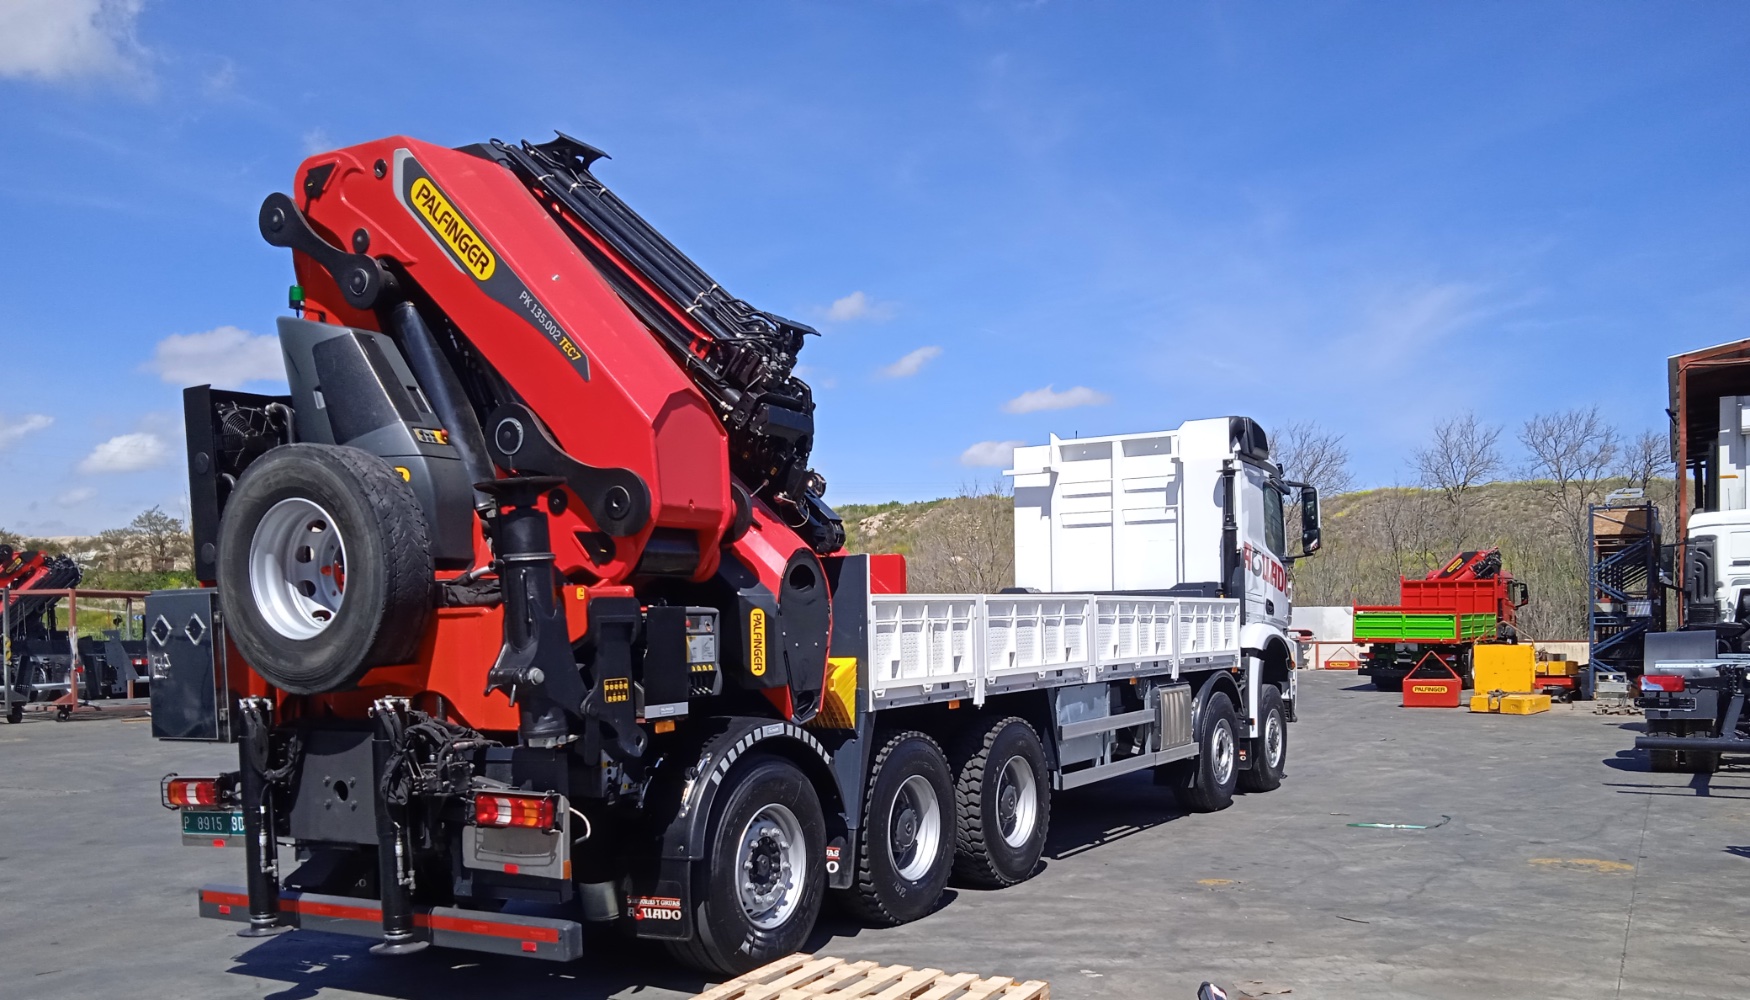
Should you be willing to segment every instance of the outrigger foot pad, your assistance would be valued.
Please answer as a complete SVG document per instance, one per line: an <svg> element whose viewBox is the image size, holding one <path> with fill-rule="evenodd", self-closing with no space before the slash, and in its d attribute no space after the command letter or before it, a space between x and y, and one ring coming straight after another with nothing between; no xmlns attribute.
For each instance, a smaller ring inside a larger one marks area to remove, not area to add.
<svg viewBox="0 0 1750 1000"><path fill-rule="evenodd" d="M428 941L410 938L405 940L385 940L369 948L370 954L382 956L399 956L412 954L426 949L429 945Z"/></svg>

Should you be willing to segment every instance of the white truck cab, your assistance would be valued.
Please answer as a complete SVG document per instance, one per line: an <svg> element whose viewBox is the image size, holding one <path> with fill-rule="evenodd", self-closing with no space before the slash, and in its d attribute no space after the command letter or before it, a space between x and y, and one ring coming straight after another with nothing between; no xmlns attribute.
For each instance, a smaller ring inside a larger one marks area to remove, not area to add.
<svg viewBox="0 0 1750 1000"><path fill-rule="evenodd" d="M1265 430L1248 417L1193 420L1167 431L1068 439L1051 436L1048 444L1016 448L1011 475L1014 482L1016 586L1031 591L1169 594L1241 598L1241 647L1251 665L1247 684L1254 693L1260 683L1278 683L1291 704L1295 692L1289 634L1292 562L1317 550L1320 538L1318 497L1309 485L1284 481L1270 454ZM1290 494L1299 497L1301 551L1290 552L1284 505Z"/></svg>

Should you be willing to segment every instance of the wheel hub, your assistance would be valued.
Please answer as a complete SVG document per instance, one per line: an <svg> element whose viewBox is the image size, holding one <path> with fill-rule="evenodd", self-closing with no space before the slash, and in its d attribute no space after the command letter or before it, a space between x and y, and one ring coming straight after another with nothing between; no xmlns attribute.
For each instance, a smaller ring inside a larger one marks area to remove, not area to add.
<svg viewBox="0 0 1750 1000"><path fill-rule="evenodd" d="M1214 775L1218 783L1225 784L1232 774L1234 767L1234 747L1232 733L1226 726L1218 726L1212 735L1213 765Z"/></svg>
<svg viewBox="0 0 1750 1000"><path fill-rule="evenodd" d="M1017 755L1006 761L1000 772L996 802L997 820L1002 840L1011 847L1019 848L1027 843L1033 836L1037 821L1037 792L1035 774L1031 763L1024 757Z"/></svg>
<svg viewBox="0 0 1750 1000"><path fill-rule="evenodd" d="M806 869L806 846L799 821L789 808L772 802L755 814L744 830L738 845L738 897L744 913L755 926L770 930L782 924L796 911L802 893L803 873Z"/></svg>
<svg viewBox="0 0 1750 1000"><path fill-rule="evenodd" d="M890 859L900 878L910 881L917 881L925 877L935 864L941 839L942 823L941 806L934 787L924 775L912 774L902 782L892 803L888 824L888 851Z"/></svg>

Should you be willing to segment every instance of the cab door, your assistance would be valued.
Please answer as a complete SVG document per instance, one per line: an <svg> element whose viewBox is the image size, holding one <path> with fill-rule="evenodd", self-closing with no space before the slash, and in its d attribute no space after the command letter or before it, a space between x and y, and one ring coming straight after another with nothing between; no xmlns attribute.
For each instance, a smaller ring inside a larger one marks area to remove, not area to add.
<svg viewBox="0 0 1750 1000"><path fill-rule="evenodd" d="M1290 609L1286 555L1286 534L1283 494L1272 485L1267 471L1244 464L1238 507L1240 556L1245 582L1246 620L1267 622L1286 631Z"/></svg>

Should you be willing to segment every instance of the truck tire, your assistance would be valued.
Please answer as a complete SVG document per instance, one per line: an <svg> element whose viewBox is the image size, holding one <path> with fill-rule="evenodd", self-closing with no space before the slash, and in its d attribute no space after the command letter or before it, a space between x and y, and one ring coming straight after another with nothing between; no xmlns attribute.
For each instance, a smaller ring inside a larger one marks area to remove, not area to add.
<svg viewBox="0 0 1750 1000"><path fill-rule="evenodd" d="M1650 761L1650 770L1659 773L1675 773L1680 771L1678 756L1678 751L1672 750L1648 750Z"/></svg>
<svg viewBox="0 0 1750 1000"><path fill-rule="evenodd" d="M1251 770L1239 772L1238 787L1246 792L1266 792L1280 787L1285 773L1288 750L1288 729L1283 701L1278 687L1272 683L1260 687L1260 735L1250 741Z"/></svg>
<svg viewBox="0 0 1750 1000"><path fill-rule="evenodd" d="M347 688L371 667L412 661L433 611L433 566L427 523L411 487L381 458L353 447L293 443L273 448L248 467L227 501L220 527L216 577L228 632L251 667L274 686L293 694L312 694Z"/></svg>
<svg viewBox="0 0 1750 1000"><path fill-rule="evenodd" d="M1177 794L1182 804L1191 812L1213 812L1227 808L1231 803L1237 784L1237 724L1232 702L1225 692L1217 691L1210 694L1202 710L1199 731L1199 755L1184 768L1184 780L1178 785Z"/></svg>
<svg viewBox="0 0 1750 1000"><path fill-rule="evenodd" d="M1386 692L1392 692L1401 691L1403 682L1401 677L1390 678L1376 675L1372 679L1373 685L1377 691Z"/></svg>
<svg viewBox="0 0 1750 1000"><path fill-rule="evenodd" d="M934 910L951 874L955 854L953 816L955 792L947 760L935 741L921 732L901 732L888 737L873 760L857 849L855 885L839 893L840 902L853 914L870 925L893 926L917 919Z"/></svg>
<svg viewBox="0 0 1750 1000"><path fill-rule="evenodd" d="M1001 888L1031 877L1043 852L1050 821L1050 786L1043 746L1033 727L1019 717L1007 717L966 732L955 747L956 811L954 877L959 883L982 888Z"/></svg>
<svg viewBox="0 0 1750 1000"><path fill-rule="evenodd" d="M790 761L767 755L747 755L726 777L707 829L705 860L695 863L694 938L667 944L671 954L684 963L707 973L736 976L800 950L816 921L824 898L825 821L816 791L805 775Z"/></svg>

